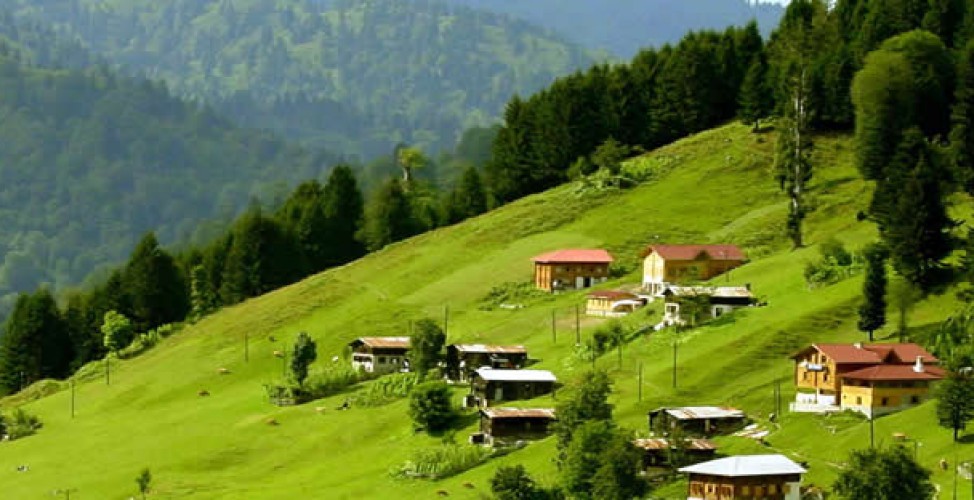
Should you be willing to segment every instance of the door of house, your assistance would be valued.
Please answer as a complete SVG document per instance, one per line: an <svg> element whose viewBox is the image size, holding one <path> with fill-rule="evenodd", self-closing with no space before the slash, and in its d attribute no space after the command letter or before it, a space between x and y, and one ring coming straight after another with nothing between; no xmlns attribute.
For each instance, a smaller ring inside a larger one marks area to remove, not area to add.
<svg viewBox="0 0 974 500"><path fill-rule="evenodd" d="M503 398L503 387L499 385L495 388L495 390L494 399L499 401L504 399Z"/></svg>
<svg viewBox="0 0 974 500"><path fill-rule="evenodd" d="M576 281L575 286L578 289L585 288L586 284L585 283L586 278L582 277L576 277Z"/></svg>

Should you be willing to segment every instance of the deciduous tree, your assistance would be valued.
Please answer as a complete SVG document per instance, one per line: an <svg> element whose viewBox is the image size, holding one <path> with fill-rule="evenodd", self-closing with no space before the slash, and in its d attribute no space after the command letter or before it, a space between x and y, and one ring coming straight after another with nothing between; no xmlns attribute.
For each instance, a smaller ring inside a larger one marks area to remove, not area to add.
<svg viewBox="0 0 974 500"><path fill-rule="evenodd" d="M315 341L305 332L300 332L295 341L290 359L290 364L291 374L300 387L307 377L309 365L316 360L317 356L316 345Z"/></svg>
<svg viewBox="0 0 974 500"><path fill-rule="evenodd" d="M845 500L912 500L933 498L935 490L930 481L931 473L916 462L911 452L902 446L895 445L887 448L878 448L852 451L848 462L848 466L841 471L833 487L835 493Z"/></svg>
<svg viewBox="0 0 974 500"><path fill-rule="evenodd" d="M442 355L442 350L446 340L446 334L432 319L424 318L417 321L414 326L410 344L409 358L413 370L423 376L430 370L435 368Z"/></svg>
<svg viewBox="0 0 974 500"><path fill-rule="evenodd" d="M952 430L954 442L958 441L959 432L965 429L967 424L974 416L974 382L969 378L957 376L950 376L938 384L937 391L937 416L939 424L943 427Z"/></svg>
<svg viewBox="0 0 974 500"><path fill-rule="evenodd" d="M439 432L448 428L455 418L455 411L451 398L451 392L449 386L443 381L428 381L415 386L410 394L409 414L416 424L430 432Z"/></svg>

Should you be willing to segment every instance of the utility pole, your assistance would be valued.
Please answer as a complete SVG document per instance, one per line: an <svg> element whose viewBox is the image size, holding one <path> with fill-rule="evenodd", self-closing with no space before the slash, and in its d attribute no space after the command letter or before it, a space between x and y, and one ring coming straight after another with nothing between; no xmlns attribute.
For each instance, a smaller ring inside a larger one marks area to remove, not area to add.
<svg viewBox="0 0 974 500"><path fill-rule="evenodd" d="M578 305L575 305L576 332L576 345L580 345L581 344L580 339L580 321L579 310Z"/></svg>
<svg viewBox="0 0 974 500"><path fill-rule="evenodd" d="M245 330L244 337L244 354L245 362L249 362L249 335L248 331Z"/></svg>
<svg viewBox="0 0 974 500"><path fill-rule="evenodd" d="M675 390L677 387L677 365L678 347L678 343L676 339L674 339L673 344L673 356L672 379L672 386Z"/></svg>
<svg viewBox="0 0 974 500"><path fill-rule="evenodd" d="M444 306L444 334L446 335L448 334L449 312L449 308L448 304Z"/></svg>
<svg viewBox="0 0 974 500"><path fill-rule="evenodd" d="M641 361L638 366L638 397L637 402L641 402L642 398L643 374L643 365ZM974 484L974 482L971 483Z"/></svg>
<svg viewBox="0 0 974 500"><path fill-rule="evenodd" d="M874 439L874 420L873 416L870 416L869 420L870 428L870 447L872 450L875 446Z"/></svg>
<svg viewBox="0 0 974 500"><path fill-rule="evenodd" d="M110 385L110 364L111 352L110 352L106 354L105 359L105 373L106 385Z"/></svg>
<svg viewBox="0 0 974 500"><path fill-rule="evenodd" d="M551 315L551 322L552 336L552 340L553 344L556 344L557 340L556 339L556 310L552 308Z"/></svg>
<svg viewBox="0 0 974 500"><path fill-rule="evenodd" d="M75 413L75 381L73 378L70 383L71 392L70 403L70 415L73 420Z"/></svg>

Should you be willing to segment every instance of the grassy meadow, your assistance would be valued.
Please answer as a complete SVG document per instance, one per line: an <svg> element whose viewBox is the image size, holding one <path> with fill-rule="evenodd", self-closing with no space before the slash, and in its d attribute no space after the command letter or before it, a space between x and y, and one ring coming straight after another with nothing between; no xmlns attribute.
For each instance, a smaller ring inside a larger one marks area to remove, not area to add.
<svg viewBox="0 0 974 500"><path fill-rule="evenodd" d="M281 377L283 364L272 352L285 349L299 331L307 331L318 342L318 360L311 368L326 368L355 336L403 335L411 321L428 315L441 322L448 313L448 342L524 343L540 369L551 369L565 383L592 365L575 353L575 307L584 305L584 292L507 299L525 307L507 310L485 299L493 288L531 281L533 255L564 247L605 247L629 273L603 287L635 283L640 280L639 253L647 244L733 242L745 247L753 262L714 281L750 285L767 306L739 311L712 324L678 335L670 331L642 335L626 345L620 358L615 350L595 361L613 375L615 416L624 426L647 433L646 411L665 404L724 404L738 406L771 431L767 447L745 437L719 437L724 453L779 451L811 465L806 483L830 486L850 449L869 445L869 425L864 420L785 414L771 425L774 384L781 382L784 407L793 397L791 353L812 342L855 341L863 337L854 329L862 277L810 290L801 275L806 263L819 257L816 244L835 236L854 251L875 238L874 226L855 217L867 205L870 187L855 172L851 140L846 136L818 137L811 195L815 208L807 220L807 248L792 252L782 236L787 205L771 174L773 135L750 133L747 127L735 124L699 134L631 161L627 168L648 174L648 180L631 190L593 190L571 184L522 200L485 215L402 242L350 264L217 313L185 329L137 358L114 363L111 386L96 372L77 381L74 419L68 389L26 404L25 409L40 416L45 426L34 436L0 445L0 497L19 499L51 498L53 489L73 488L72 498L111 499L135 496L137 472L148 466L154 476L151 498L434 498L446 491L451 498L486 498L490 477L499 464L523 463L540 482L556 482L553 438L538 442L456 476L438 481L395 479L389 473L416 452L451 438L414 432L404 399L377 407L336 410L363 383L342 394L298 406L279 408L268 403L262 385ZM875 421L876 442L888 443L896 431L919 441L918 455L949 499L954 475L937 469L938 460L974 460L974 446L951 444L950 431L937 427L932 403ZM951 293L920 302L910 316L911 331L921 331L943 320L957 305ZM662 304L656 303L624 320L633 329L658 322ZM685 498L685 484L676 482L655 492L658 498ZM462 443L477 427L476 419L468 415L452 439ZM604 320L581 317L581 336L586 339ZM677 387L672 384L673 342L678 342ZM556 394L517 406L555 405ZM958 479L961 498L970 498L970 480ZM29 464L30 472L16 472L20 464ZM889 325L878 336L893 335ZM970 210L966 199L956 209Z"/></svg>

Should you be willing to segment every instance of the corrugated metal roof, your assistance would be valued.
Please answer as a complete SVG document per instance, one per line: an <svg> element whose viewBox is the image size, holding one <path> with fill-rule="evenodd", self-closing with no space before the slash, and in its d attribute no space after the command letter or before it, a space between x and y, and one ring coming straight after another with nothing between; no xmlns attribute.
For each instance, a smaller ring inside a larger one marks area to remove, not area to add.
<svg viewBox="0 0 974 500"><path fill-rule="evenodd" d="M483 408L480 413L491 419L522 418L545 418L555 420L555 409L542 409L538 408L532 409L504 408Z"/></svg>
<svg viewBox="0 0 974 500"><path fill-rule="evenodd" d="M512 345L506 346L478 344L455 344L450 347L456 348L458 352L469 353L498 354L526 354L527 352L526 348L522 345Z"/></svg>
<svg viewBox="0 0 974 500"><path fill-rule="evenodd" d="M648 450L665 450L670 448L669 439L665 438L647 438L645 439L634 439L633 444L637 447ZM713 442L705 439L693 438L689 438L684 440L683 448L695 450L717 450L717 445Z"/></svg>
<svg viewBox="0 0 974 500"><path fill-rule="evenodd" d="M545 370L515 370L484 368L480 368L474 372L479 377L486 381L535 382L556 382L556 377L552 372Z"/></svg>
<svg viewBox="0 0 974 500"><path fill-rule="evenodd" d="M600 249L564 249L543 254L536 256L532 259L535 263L611 263L614 259L606 250Z"/></svg>
<svg viewBox="0 0 974 500"><path fill-rule="evenodd" d="M883 365L873 366L840 375L843 379L864 380L908 381L917 380L938 380L944 378L945 370L935 366L924 366L922 371L916 372L913 365L899 364L897 365Z"/></svg>
<svg viewBox="0 0 974 500"><path fill-rule="evenodd" d="M679 472L712 475L726 477L760 476L802 474L808 471L783 455L777 454L767 455L745 455L728 457L701 463L679 469Z"/></svg>
<svg viewBox="0 0 974 500"><path fill-rule="evenodd" d="M687 296L692 296L707 295L714 298L753 298L751 290L743 286L725 287L691 286L670 286L664 291L664 295L670 294L678 297Z"/></svg>
<svg viewBox="0 0 974 500"><path fill-rule="evenodd" d="M374 348L397 348L410 349L410 337L406 336L401 336L399 337L361 337L351 342L350 345L364 344Z"/></svg>
<svg viewBox="0 0 974 500"><path fill-rule="evenodd" d="M653 414L664 411L671 416L679 420L713 419L728 418L745 418L745 413L737 408L709 406L694 406L692 407L662 407L649 413Z"/></svg>
<svg viewBox="0 0 974 500"><path fill-rule="evenodd" d="M667 260L694 260L703 254L708 258L712 260L723 260L742 261L746 259L744 254L738 246L729 244L719 244L715 245L651 245L643 254L648 255L654 252Z"/></svg>

